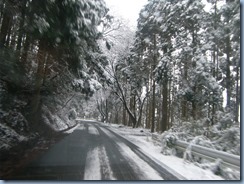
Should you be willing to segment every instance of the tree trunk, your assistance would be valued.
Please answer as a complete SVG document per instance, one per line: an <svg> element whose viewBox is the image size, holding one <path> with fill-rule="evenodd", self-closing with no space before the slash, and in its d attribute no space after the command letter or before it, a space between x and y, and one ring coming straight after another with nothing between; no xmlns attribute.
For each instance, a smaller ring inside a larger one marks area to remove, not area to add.
<svg viewBox="0 0 244 184"><path fill-rule="evenodd" d="M161 122L161 117L162 119L161 114L162 114L161 111L161 105L160 100L161 102L161 97L160 95L159 100L157 100L157 106L156 104L157 108L157 122L156 131L159 132L161 128L160 129L161 124L160 126Z"/></svg>
<svg viewBox="0 0 244 184"><path fill-rule="evenodd" d="M23 3L23 5L21 9L21 16L20 20L19 31L17 43L17 47L16 50L20 52L21 46L22 46L23 34L23 29L25 21L26 7L27 0L24 0Z"/></svg>
<svg viewBox="0 0 244 184"><path fill-rule="evenodd" d="M127 118L126 111L125 107L123 107L123 125L127 125Z"/></svg>
<svg viewBox="0 0 244 184"><path fill-rule="evenodd" d="M195 121L197 118L197 103L195 98L193 99L192 100L192 116ZM194 95L197 94L197 88L195 85L193 88L193 93Z"/></svg>
<svg viewBox="0 0 244 184"><path fill-rule="evenodd" d="M2 0L2 2L0 4L0 25L1 23L4 12L4 5L6 0Z"/></svg>
<svg viewBox="0 0 244 184"><path fill-rule="evenodd" d="M131 110L127 107L127 105L125 105L126 107L126 109L129 115L129 125L127 126L132 126L134 128L136 125L136 119L133 114ZM133 102L131 100L130 104L131 106Z"/></svg>
<svg viewBox="0 0 244 184"><path fill-rule="evenodd" d="M133 126L137 125L136 124L136 118L135 118L133 113L128 106L125 95L116 75L115 76L115 82L117 83L118 89L120 94L119 94L116 92L117 95L120 99L123 104L123 105L125 108L129 116L129 121L127 122L132 122Z"/></svg>
<svg viewBox="0 0 244 184"><path fill-rule="evenodd" d="M41 93L41 88L43 80L44 66L46 51L45 53L46 41L43 39L42 38L39 42L39 49L37 54L38 66L36 76L35 86L35 90L31 103L31 120L34 127L35 128L39 127L40 123L41 115L41 96L40 91Z"/></svg>
<svg viewBox="0 0 244 184"><path fill-rule="evenodd" d="M218 41L215 37L214 39L214 43L213 58L213 67L214 65L213 72L213 76L216 80L217 82L218 80ZM216 115L216 110L217 104L214 103L216 102L212 102L212 118L211 116L212 125L216 124L215 123ZM217 28L217 0L215 0L214 5L214 29L216 32Z"/></svg>
<svg viewBox="0 0 244 184"><path fill-rule="evenodd" d="M192 116L195 121L196 119L196 110L197 112L196 102L194 100L192 103Z"/></svg>
<svg viewBox="0 0 244 184"><path fill-rule="evenodd" d="M5 42L5 46L8 47L10 46L10 40L12 39L10 39L12 35L11 33L12 33L13 28L11 26L13 21L11 17L10 24L10 25L8 29L7 37Z"/></svg>
<svg viewBox="0 0 244 184"><path fill-rule="evenodd" d="M130 107L131 111L133 114L133 116L130 116L130 126L131 124L133 128L135 128L137 123L136 111L135 106L136 105L135 102L135 96L133 95L130 100L131 102L130 106L131 105Z"/></svg>
<svg viewBox="0 0 244 184"><path fill-rule="evenodd" d="M182 113L182 118L184 121L188 119L187 116L187 100L186 99L182 99L181 104L181 112L182 110L181 115Z"/></svg>
<svg viewBox="0 0 244 184"><path fill-rule="evenodd" d="M146 123L145 128L150 128L150 98L147 99L146 108Z"/></svg>
<svg viewBox="0 0 244 184"><path fill-rule="evenodd" d="M151 116L152 114L151 128L151 132L153 133L155 129L155 92L156 84L155 79L152 79L153 83L152 84L153 91L152 98L152 107L151 111L152 109ZM156 34L154 34L154 43L153 48L154 46L153 51L154 49L153 58L153 66L152 70L153 72L156 66L157 60L157 51L156 38Z"/></svg>
<svg viewBox="0 0 244 184"><path fill-rule="evenodd" d="M187 114L188 113L187 110L187 102L186 97L183 97L182 101L181 102L181 109L182 113L181 111L181 116L184 121L188 119ZM186 55L186 59L184 63L183 78L183 82L186 82L188 79L188 64L187 62L188 58ZM186 84L183 84L183 88L184 86Z"/></svg>
<svg viewBox="0 0 244 184"><path fill-rule="evenodd" d="M168 79L166 78L164 79L163 90L163 96L162 111L162 120L161 125L162 123L161 128L162 126L161 131L163 132L167 130L168 124Z"/></svg>
<svg viewBox="0 0 244 184"><path fill-rule="evenodd" d="M13 32L11 36L10 47L14 50L15 50L16 40L16 34Z"/></svg>
<svg viewBox="0 0 244 184"><path fill-rule="evenodd" d="M175 113L176 111L174 105L175 105L174 101L171 101L171 108L170 109L171 111L169 115L170 115L170 127L172 127L174 123Z"/></svg>
<svg viewBox="0 0 244 184"><path fill-rule="evenodd" d="M171 98L172 100L171 96L173 96L173 89L171 94L172 84L171 85L172 81L173 80L169 80L168 84L169 82L168 89L168 118L167 122L168 122L167 130L170 129L172 123L171 114L173 112L174 106L173 108L172 103Z"/></svg>
<svg viewBox="0 0 244 184"><path fill-rule="evenodd" d="M10 30L11 24L11 20L12 18L8 11L8 9L12 8L9 5L9 3L6 3L6 6L3 14L3 18L0 32L0 48L4 46L5 45L7 40L8 32Z"/></svg>
<svg viewBox="0 0 244 184"><path fill-rule="evenodd" d="M25 64L25 68L29 68L30 67L28 63L27 62L28 53L30 45L30 37L27 33L26 38L26 40L25 41L23 51L21 57L21 62L24 66Z"/></svg>
<svg viewBox="0 0 244 184"><path fill-rule="evenodd" d="M143 108L147 97L145 97L140 105L139 112L139 114L136 126L137 127L141 126L142 117L143 113Z"/></svg>
<svg viewBox="0 0 244 184"><path fill-rule="evenodd" d="M133 125L133 119L134 117L133 116L129 116L129 120L128 125L129 126ZM130 103L130 110L133 109L133 99L131 96L130 100L129 105ZM132 111L131 111L132 113L134 112Z"/></svg>
<svg viewBox="0 0 244 184"><path fill-rule="evenodd" d="M105 113L103 111L103 107L102 106L103 102L101 99L100 102L97 100L96 99L97 107L97 108L99 112L102 117L101 121L104 122L106 118L105 117Z"/></svg>
<svg viewBox="0 0 244 184"><path fill-rule="evenodd" d="M226 57L227 55L226 60L226 81L227 97L226 95L227 104L226 104L229 109L231 102L230 104L231 100L231 78L230 65L231 67L230 56L231 49L230 42L230 38L231 37L227 36L226 41Z"/></svg>
<svg viewBox="0 0 244 184"><path fill-rule="evenodd" d="M108 102L107 98L106 100L105 98L105 109L106 121L108 121L109 115Z"/></svg>
<svg viewBox="0 0 244 184"><path fill-rule="evenodd" d="M239 84L239 79L240 81L239 76L240 78L239 74L240 64L240 59L237 65L237 69L236 80L236 101L235 116L235 121L238 122L239 122L239 113L240 103L240 99Z"/></svg>
<svg viewBox="0 0 244 184"><path fill-rule="evenodd" d="M155 129L155 80L153 80L153 90L152 99L151 114L151 132L153 133Z"/></svg>

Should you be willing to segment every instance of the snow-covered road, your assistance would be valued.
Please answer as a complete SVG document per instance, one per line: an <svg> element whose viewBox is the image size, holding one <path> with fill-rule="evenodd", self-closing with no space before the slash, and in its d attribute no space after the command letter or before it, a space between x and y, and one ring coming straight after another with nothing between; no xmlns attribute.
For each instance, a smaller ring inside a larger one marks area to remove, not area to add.
<svg viewBox="0 0 244 184"><path fill-rule="evenodd" d="M165 180L172 180L185 179L182 177L174 173L173 174L163 167L134 144L116 133L109 127L101 123L86 121L87 122L82 121L80 125L71 133L51 148L44 154L39 157L38 159L33 161L20 172L10 179L24 180L28 179L35 180Z"/></svg>

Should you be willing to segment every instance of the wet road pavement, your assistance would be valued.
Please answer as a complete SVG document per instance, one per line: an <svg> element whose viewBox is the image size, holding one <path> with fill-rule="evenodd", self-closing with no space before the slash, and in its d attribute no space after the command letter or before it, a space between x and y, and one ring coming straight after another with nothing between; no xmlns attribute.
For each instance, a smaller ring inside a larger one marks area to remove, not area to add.
<svg viewBox="0 0 244 184"><path fill-rule="evenodd" d="M39 158L33 161L20 172L15 175L11 180L81 180L178 180L178 178L172 174L144 153L135 145L116 133L109 129L109 127L102 123L87 121L81 121L79 127L77 128L69 135L49 149L46 153L42 154Z"/></svg>

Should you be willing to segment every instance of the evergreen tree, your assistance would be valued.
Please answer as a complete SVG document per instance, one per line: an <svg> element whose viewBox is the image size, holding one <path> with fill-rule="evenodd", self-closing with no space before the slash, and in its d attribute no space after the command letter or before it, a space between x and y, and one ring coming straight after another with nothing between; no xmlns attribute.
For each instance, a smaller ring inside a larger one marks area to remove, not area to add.
<svg viewBox="0 0 244 184"><path fill-rule="evenodd" d="M44 105L51 106L49 96L54 96L53 100L58 102L62 110L74 95L70 91L84 93L89 96L95 92L100 86L99 82L103 83L106 79L104 75L103 66L108 63L98 47L97 41L101 35L97 28L106 17L108 10L103 0L88 0L75 1L69 0L45 0L41 1L35 0L14 1L6 0L0 2L1 11L0 24L0 54L1 58L0 65L0 78L7 91L12 93L18 96L19 94L28 95L28 104L25 108L25 115L34 127L42 126L43 110ZM63 103L61 99L66 99Z"/></svg>

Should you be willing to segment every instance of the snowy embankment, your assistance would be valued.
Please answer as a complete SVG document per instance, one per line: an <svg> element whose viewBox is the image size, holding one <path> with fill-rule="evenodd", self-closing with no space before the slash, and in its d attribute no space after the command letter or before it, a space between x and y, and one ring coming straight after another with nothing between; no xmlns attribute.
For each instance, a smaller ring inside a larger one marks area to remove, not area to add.
<svg viewBox="0 0 244 184"><path fill-rule="evenodd" d="M187 180L224 180L224 178L220 176L215 175L210 169L203 169L199 167L198 167L196 163L192 163L188 161L178 157L171 155L163 155L162 152L162 144L158 141L153 140L150 131L146 129L139 128L135 128L127 127L119 125L111 124L110 129L115 132L124 137L128 140L132 142L139 147L144 152L157 162L162 164L165 167L174 172L183 176Z"/></svg>
<svg viewBox="0 0 244 184"><path fill-rule="evenodd" d="M17 133L16 131L9 127L5 125L1 124L0 125L0 137L1 135L0 144L0 150L4 149L5 150L9 149L10 148L15 145L19 142L23 142L28 140L28 138L24 136Z"/></svg>
<svg viewBox="0 0 244 184"><path fill-rule="evenodd" d="M53 130L56 132L63 131L71 128L75 126L76 125L76 121L75 120L77 116L75 109L72 109L68 112L64 111L66 110L60 112L56 112L56 113L51 111L47 106L43 105L42 109L43 111L43 116L42 114L43 122L47 125Z"/></svg>
<svg viewBox="0 0 244 184"><path fill-rule="evenodd" d="M15 109L7 112L0 109L0 150L1 153L7 153L13 148L29 142L33 140L38 140L36 139L41 138L39 133L37 132L33 132L30 127L29 123L23 115ZM77 124L75 120L76 118L76 113L74 109L73 109L68 112L64 112L61 114L52 114L52 112L45 106L43 106L43 113L42 117L43 121L49 128L55 132L64 132L76 127Z"/></svg>
<svg viewBox="0 0 244 184"><path fill-rule="evenodd" d="M5 151L7 154L7 151L14 147L19 145L19 144L28 142L30 140L34 139L37 135L38 134L32 133L26 133L29 131L29 127L27 122L23 115L15 110L12 110L8 112L6 112L0 109L0 138L1 136L0 143L0 152Z"/></svg>

